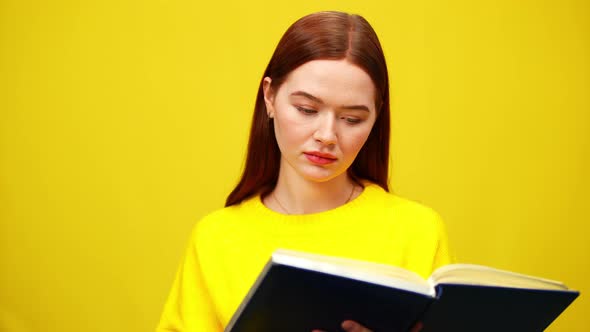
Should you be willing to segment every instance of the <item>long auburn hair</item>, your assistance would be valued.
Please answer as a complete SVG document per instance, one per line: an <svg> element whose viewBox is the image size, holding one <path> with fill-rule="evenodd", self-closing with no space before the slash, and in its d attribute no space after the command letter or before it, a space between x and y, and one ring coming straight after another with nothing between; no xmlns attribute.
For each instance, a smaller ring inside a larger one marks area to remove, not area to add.
<svg viewBox="0 0 590 332"><path fill-rule="evenodd" d="M367 140L347 172L356 181L363 179L377 184L388 191L390 118L389 87L388 72L384 55L376 33L365 19L358 15L332 11L314 13L301 18L291 25L280 40L261 80L256 99L249 140L246 162L240 181L227 198L225 206L235 205L256 194L267 195L272 191L278 180L281 154L275 137L273 123L268 117L264 100L263 87L264 77L271 77L271 89L276 91L292 71L307 62L322 59L339 60L344 59L364 70L371 77L376 89L375 99L377 112L377 118Z"/></svg>

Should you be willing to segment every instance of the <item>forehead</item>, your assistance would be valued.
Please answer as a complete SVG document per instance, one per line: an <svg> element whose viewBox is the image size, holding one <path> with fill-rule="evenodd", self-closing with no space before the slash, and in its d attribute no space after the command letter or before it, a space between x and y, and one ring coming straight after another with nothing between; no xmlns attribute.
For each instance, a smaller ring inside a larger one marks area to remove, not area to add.
<svg viewBox="0 0 590 332"><path fill-rule="evenodd" d="M302 65L291 72L283 84L280 89L279 94L283 93L289 95L296 91L304 91L322 99L325 103L344 104L365 104L374 109L375 99L375 87L370 77L364 70L357 66L352 64L346 60L313 60Z"/></svg>

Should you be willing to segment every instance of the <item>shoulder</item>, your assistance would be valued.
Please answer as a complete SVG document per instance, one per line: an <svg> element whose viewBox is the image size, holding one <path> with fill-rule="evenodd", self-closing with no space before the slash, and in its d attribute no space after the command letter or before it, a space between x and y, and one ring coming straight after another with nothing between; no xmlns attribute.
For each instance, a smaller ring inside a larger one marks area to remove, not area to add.
<svg viewBox="0 0 590 332"><path fill-rule="evenodd" d="M433 209L423 204L397 195L386 191L378 185L370 183L365 186L365 192L363 193L362 208L369 214L375 215L399 226L404 226L418 230L425 231L429 229L437 231L442 227L442 223L440 215Z"/></svg>
<svg viewBox="0 0 590 332"><path fill-rule="evenodd" d="M365 192L363 193L364 203L368 206L377 209L382 209L389 212L401 213L423 217L438 217L438 214L431 208L421 203L399 196L396 194L386 191L378 185L370 183L365 186Z"/></svg>
<svg viewBox="0 0 590 332"><path fill-rule="evenodd" d="M257 204L258 197L252 197L239 204L227 207L220 208L209 213L196 222L193 228L192 235L193 240L199 240L204 241L208 238L213 238L217 239L239 231L241 225L244 225L245 221L252 219L256 214Z"/></svg>

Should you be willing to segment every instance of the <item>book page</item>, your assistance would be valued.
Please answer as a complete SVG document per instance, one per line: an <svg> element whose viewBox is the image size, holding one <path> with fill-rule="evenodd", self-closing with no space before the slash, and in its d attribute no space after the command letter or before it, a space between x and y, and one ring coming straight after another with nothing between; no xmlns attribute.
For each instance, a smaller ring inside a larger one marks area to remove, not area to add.
<svg viewBox="0 0 590 332"><path fill-rule="evenodd" d="M388 265L351 259L300 252L282 249L277 249L272 256L272 261L276 263L295 267L329 274L372 283L406 290L427 295L434 296L434 289L424 279L414 272L406 270L402 268Z"/></svg>
<svg viewBox="0 0 590 332"><path fill-rule="evenodd" d="M567 286L560 282L498 269L479 265L469 264L451 264L438 269L429 277L429 282L433 285L444 283L459 284L482 285L521 288L555 290L568 290Z"/></svg>

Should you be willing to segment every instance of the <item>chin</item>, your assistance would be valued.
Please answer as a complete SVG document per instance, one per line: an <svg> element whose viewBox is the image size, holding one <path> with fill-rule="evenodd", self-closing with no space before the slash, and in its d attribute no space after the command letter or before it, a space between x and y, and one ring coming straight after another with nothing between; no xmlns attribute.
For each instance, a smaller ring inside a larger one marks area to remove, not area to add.
<svg viewBox="0 0 590 332"><path fill-rule="evenodd" d="M311 170L307 169L299 173L303 177L308 180L320 183L327 182L336 178L346 173L346 171L338 172L331 170L322 169L320 170L314 169L316 170Z"/></svg>

